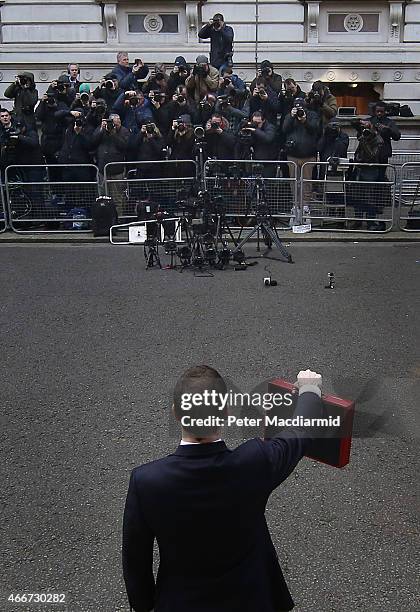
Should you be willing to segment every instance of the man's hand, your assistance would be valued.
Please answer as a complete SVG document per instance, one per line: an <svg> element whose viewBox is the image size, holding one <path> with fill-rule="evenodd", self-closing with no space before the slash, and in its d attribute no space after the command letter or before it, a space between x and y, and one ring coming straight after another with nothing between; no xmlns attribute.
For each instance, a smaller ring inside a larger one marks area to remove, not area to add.
<svg viewBox="0 0 420 612"><path fill-rule="evenodd" d="M322 379L321 375L308 369L305 371L300 371L297 376L297 380L295 385L299 390L299 394L307 391L311 391L317 393L320 397L321 395Z"/></svg>
<svg viewBox="0 0 420 612"><path fill-rule="evenodd" d="M77 111L73 111L75 110L71 111L70 112L70 113L74 118L78 118L82 116L81 112Z"/></svg>

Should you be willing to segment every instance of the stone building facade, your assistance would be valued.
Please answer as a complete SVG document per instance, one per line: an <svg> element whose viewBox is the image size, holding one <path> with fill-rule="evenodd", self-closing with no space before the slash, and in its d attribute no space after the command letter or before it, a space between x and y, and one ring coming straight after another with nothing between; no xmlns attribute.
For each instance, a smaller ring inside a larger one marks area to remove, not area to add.
<svg viewBox="0 0 420 612"><path fill-rule="evenodd" d="M236 72L248 81L254 77L256 50L259 60L270 59L282 76L293 76L306 91L314 80L321 79L329 83L343 105L355 105L362 113L369 98L377 97L410 105L414 113L420 116L420 0L397 1L393 0L258 0L195 1L191 0L105 0L101 2L96 0L2 0L0 4L0 100L4 100L3 92L19 71L26 69L34 72L40 93L44 92L49 82L62 73L69 61L81 64L81 79L94 85L115 62L116 51L128 50L131 58L140 57L150 65L161 60L171 66L176 55L184 55L191 63L199 53L208 52L208 43L198 41L197 30L216 12L222 12L235 31L234 59Z"/></svg>

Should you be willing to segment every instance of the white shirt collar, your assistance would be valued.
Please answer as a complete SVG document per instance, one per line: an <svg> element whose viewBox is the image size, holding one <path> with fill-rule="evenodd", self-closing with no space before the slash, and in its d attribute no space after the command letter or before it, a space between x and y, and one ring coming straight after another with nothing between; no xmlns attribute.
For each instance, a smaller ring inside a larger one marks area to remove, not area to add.
<svg viewBox="0 0 420 612"><path fill-rule="evenodd" d="M181 440L180 445L192 445L203 444L199 442L189 442L182 439ZM218 440L213 441L210 443L215 443L224 441L222 439L218 439Z"/></svg>

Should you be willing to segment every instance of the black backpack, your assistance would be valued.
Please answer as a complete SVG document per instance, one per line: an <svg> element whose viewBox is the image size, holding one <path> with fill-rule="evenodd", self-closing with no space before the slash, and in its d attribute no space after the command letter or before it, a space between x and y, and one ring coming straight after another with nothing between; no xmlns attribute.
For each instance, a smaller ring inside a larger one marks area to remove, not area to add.
<svg viewBox="0 0 420 612"><path fill-rule="evenodd" d="M116 225L118 221L117 211L114 203L110 197L106 196L99 196L96 200L91 208L92 222L91 226L95 237L100 236L108 236L111 226Z"/></svg>

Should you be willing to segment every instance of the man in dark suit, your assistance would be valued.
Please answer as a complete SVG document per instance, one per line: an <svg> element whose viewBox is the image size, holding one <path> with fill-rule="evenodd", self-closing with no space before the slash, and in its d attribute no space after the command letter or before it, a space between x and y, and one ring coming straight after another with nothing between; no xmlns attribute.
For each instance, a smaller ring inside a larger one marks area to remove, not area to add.
<svg viewBox="0 0 420 612"><path fill-rule="evenodd" d="M211 406L196 405L187 410L182 399L191 394L226 394L226 385L217 371L207 366L198 366L186 371L175 386L173 411L177 420L184 422L181 443L174 454L134 469L131 476L125 508L123 528L123 572L130 605L136 612L145 612L153 609L157 612L279 612L293 609L294 604L283 576L264 516L266 504L272 491L289 476L316 435L316 430L309 428L289 428L270 440L252 439L232 451L222 442L219 421L212 420L212 424L193 419L226 417L226 410L221 400L213 398ZM306 418L322 418L321 376L308 370L298 374L299 396L294 416L300 415ZM160 563L156 584L153 573L153 546L155 537L159 547ZM187 426L184 416L190 417Z"/></svg>

